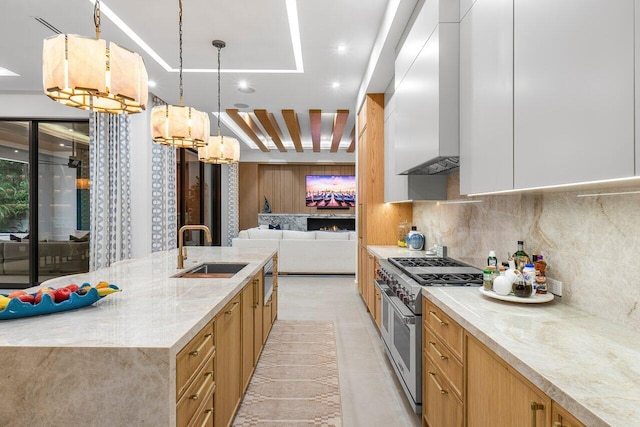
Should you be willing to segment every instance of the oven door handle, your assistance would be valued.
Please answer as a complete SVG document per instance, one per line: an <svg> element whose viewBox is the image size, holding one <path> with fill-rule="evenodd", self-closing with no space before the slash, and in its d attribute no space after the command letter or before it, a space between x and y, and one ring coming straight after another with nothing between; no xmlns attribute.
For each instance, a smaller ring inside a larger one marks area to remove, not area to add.
<svg viewBox="0 0 640 427"><path fill-rule="evenodd" d="M396 315L401 319L403 324L408 326L411 325L415 325L416 321L416 316L410 315L412 316L408 316L403 314L397 310L394 310Z"/></svg>

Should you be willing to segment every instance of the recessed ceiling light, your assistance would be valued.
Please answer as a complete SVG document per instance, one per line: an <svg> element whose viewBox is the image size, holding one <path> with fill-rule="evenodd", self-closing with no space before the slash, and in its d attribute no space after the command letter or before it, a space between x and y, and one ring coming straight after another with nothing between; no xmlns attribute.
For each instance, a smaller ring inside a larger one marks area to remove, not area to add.
<svg viewBox="0 0 640 427"><path fill-rule="evenodd" d="M337 49L338 51L338 53L342 54L346 53L347 48L346 45L342 44L340 44Z"/></svg>
<svg viewBox="0 0 640 427"><path fill-rule="evenodd" d="M59 146L63 147L66 145L64 143L60 143Z"/></svg>
<svg viewBox="0 0 640 427"><path fill-rule="evenodd" d="M74 132L74 129L70 128L67 130L70 132Z"/></svg>
<svg viewBox="0 0 640 427"><path fill-rule="evenodd" d="M148 87L156 87L156 82L152 80L148 80Z"/></svg>
<svg viewBox="0 0 640 427"><path fill-rule="evenodd" d="M247 82L243 80L244 81L240 81L238 85L240 87L238 88L244 89L248 88L248 84Z"/></svg>
<svg viewBox="0 0 640 427"><path fill-rule="evenodd" d="M7 69L3 67L0 67L0 76L18 76L20 75Z"/></svg>
<svg viewBox="0 0 640 427"><path fill-rule="evenodd" d="M243 93L254 93L255 91L256 90L250 87L239 87L238 90L239 91Z"/></svg>
<svg viewBox="0 0 640 427"><path fill-rule="evenodd" d="M20 151L18 150L14 150L15 153L18 153Z"/></svg>
<svg viewBox="0 0 640 427"><path fill-rule="evenodd" d="M249 108L249 105L247 104L241 103L237 103L233 105L237 108L243 108L241 109Z"/></svg>
<svg viewBox="0 0 640 427"><path fill-rule="evenodd" d="M340 83L338 82L334 82L333 81L332 86L334 89L336 88L339 88L340 87Z"/></svg>

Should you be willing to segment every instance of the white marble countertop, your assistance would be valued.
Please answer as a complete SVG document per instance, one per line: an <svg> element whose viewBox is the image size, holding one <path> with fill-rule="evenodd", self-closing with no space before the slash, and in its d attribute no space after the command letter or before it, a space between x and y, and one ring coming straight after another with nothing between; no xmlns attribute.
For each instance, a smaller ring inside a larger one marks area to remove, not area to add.
<svg viewBox="0 0 640 427"><path fill-rule="evenodd" d="M94 286L101 280L120 286L123 292L111 294L89 307L71 311L0 322L0 347L66 347L165 348L175 354L238 293L275 253L274 249L261 248L200 247L188 247L188 258L184 264L186 270L204 262L241 262L249 264L230 279L171 278L182 270L177 270L177 250L152 254L147 257L118 262L110 267L85 274L66 276L50 280L41 285L55 288L72 283L80 284L87 282Z"/></svg>
<svg viewBox="0 0 640 427"><path fill-rule="evenodd" d="M518 304L494 300L481 295L478 288L455 287L447 288L432 287L423 289L424 295L442 309L457 322L512 366L531 382L589 426L640 426L640 333L594 316L556 301L545 304Z"/></svg>

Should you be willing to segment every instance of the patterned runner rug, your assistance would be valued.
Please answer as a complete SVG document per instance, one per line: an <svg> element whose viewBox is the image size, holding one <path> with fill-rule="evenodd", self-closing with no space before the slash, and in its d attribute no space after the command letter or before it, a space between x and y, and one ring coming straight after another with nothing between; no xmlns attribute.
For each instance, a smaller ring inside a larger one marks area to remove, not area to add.
<svg viewBox="0 0 640 427"><path fill-rule="evenodd" d="M243 401L232 426L258 426L262 427L277 426L342 426L342 420L334 330L333 322L276 320L254 373Z"/></svg>

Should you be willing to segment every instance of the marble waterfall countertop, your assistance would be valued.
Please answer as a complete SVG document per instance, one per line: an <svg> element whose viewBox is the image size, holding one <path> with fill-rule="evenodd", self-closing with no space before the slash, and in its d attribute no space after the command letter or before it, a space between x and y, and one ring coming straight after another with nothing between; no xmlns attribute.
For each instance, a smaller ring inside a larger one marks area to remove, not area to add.
<svg viewBox="0 0 640 427"><path fill-rule="evenodd" d="M456 287L431 287L423 289L423 294L535 385L588 426L640 426L640 333L555 301L547 304L517 304L490 299L480 294L478 288Z"/></svg>
<svg viewBox="0 0 640 427"><path fill-rule="evenodd" d="M230 279L172 278L177 272L177 250L152 254L147 257L118 262L110 267L85 274L61 277L45 282L42 286L58 287L73 283L89 282L92 286L103 280L118 285L123 291L110 295L91 306L77 310L0 322L0 424L8 420L15 426L42 425L136 425L175 426L176 391L175 356L252 278L277 251L265 248L243 249L227 247L188 247L188 258L185 262L185 270L204 262L241 262L249 264Z"/></svg>

